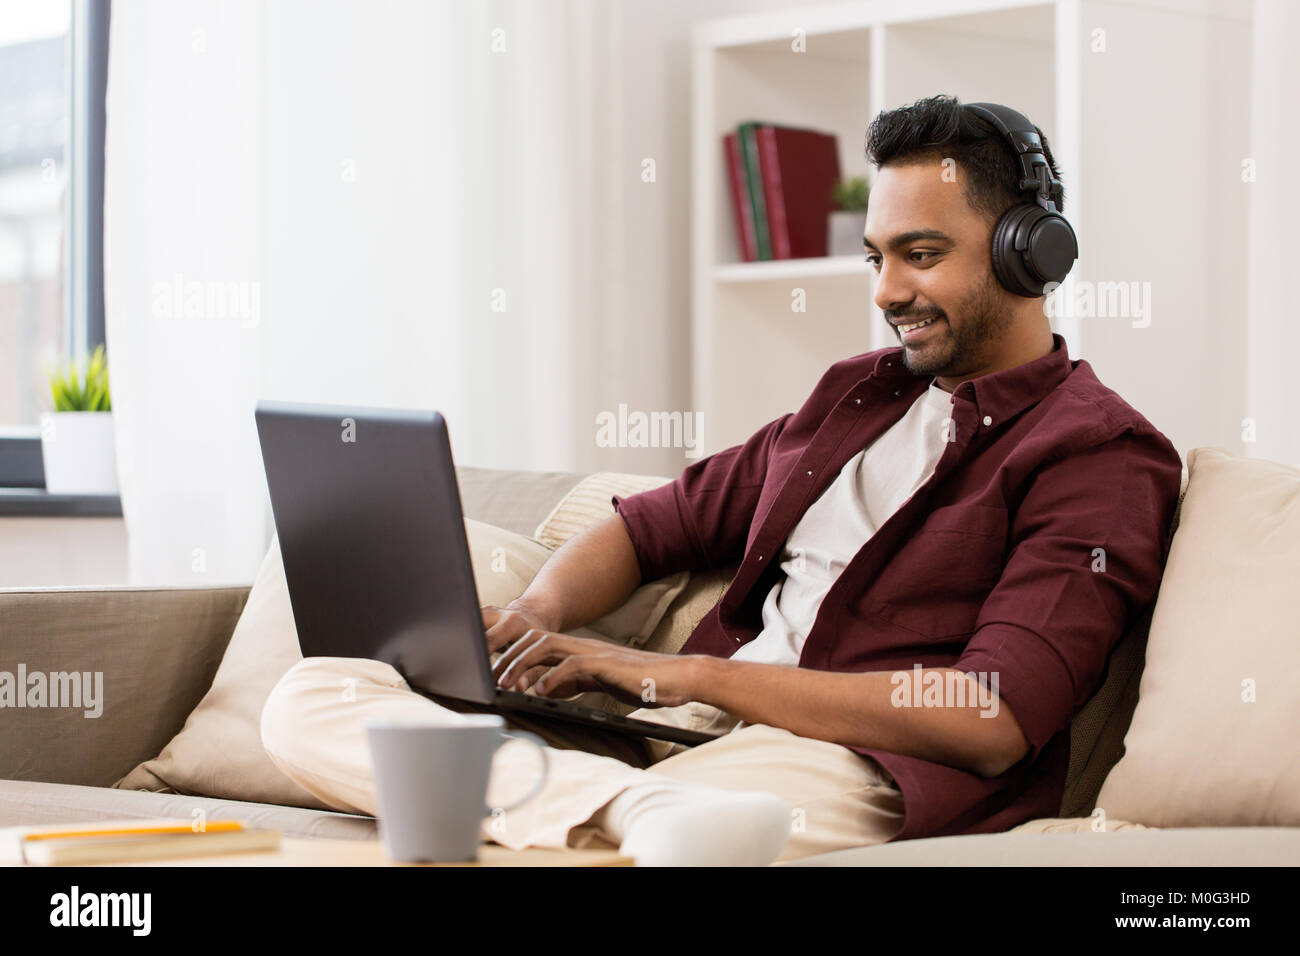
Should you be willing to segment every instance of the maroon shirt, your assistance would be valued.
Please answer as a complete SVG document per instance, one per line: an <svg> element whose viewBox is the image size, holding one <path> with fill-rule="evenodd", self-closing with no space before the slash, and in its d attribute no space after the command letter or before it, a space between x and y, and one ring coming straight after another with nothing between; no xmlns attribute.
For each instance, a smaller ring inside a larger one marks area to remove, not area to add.
<svg viewBox="0 0 1300 956"><path fill-rule="evenodd" d="M850 748L876 759L893 775L904 796L906 822L894 839L1002 831L1028 820L1059 815L1069 755L1069 723L1101 684L1111 648L1156 595L1168 550L1183 466L1174 445L1115 392L1101 384L1087 360L1070 360L1064 338L1054 333L1055 351L1018 367L962 382L951 397L955 431L930 478L866 541L825 595L798 666L837 672L912 670L913 664L999 674L1000 705L1010 707L1030 746L1023 760L996 778L874 748ZM671 484L612 501L630 533L644 580L742 562L719 603L702 620L679 653L727 657L761 632L763 599L781 576L780 551L796 523L852 457L896 423L934 380L908 371L896 346L841 360L827 371L799 411L774 419L745 442L693 463ZM1094 570L1098 548L1104 549L1104 570Z"/></svg>

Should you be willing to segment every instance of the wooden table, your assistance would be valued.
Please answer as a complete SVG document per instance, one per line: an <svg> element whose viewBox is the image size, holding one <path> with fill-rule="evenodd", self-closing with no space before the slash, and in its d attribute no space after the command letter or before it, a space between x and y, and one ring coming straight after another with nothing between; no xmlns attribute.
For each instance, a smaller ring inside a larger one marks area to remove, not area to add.
<svg viewBox="0 0 1300 956"><path fill-rule="evenodd" d="M224 867L243 866L376 867L401 866L580 866L633 866L634 859L618 855L616 850L584 849L555 850L538 848L514 850L492 843L481 844L478 863L395 863L389 860L380 841L319 838L283 837L279 849L131 862L127 864L97 864L102 865Z"/></svg>

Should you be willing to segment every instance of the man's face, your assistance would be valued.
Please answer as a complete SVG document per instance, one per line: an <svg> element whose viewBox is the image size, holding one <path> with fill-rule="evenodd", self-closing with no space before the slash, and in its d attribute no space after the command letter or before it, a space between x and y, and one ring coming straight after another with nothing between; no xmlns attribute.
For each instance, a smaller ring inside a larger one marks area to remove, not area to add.
<svg viewBox="0 0 1300 956"><path fill-rule="evenodd" d="M904 348L903 363L915 374L957 378L990 366L1015 318L1006 293L992 275L990 253L992 224L968 204L961 184L943 176L944 168L939 160L881 167L872 189L864 233L867 258L876 274L874 297ZM897 327L934 317L931 325L904 336ZM952 169L959 181L963 171Z"/></svg>

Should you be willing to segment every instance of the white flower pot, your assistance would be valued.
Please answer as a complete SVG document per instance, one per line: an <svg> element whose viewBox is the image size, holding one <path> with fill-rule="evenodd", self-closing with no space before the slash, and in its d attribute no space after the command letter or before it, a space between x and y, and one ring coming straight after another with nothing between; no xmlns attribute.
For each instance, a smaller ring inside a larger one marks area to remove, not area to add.
<svg viewBox="0 0 1300 956"><path fill-rule="evenodd" d="M828 218L828 236L827 247L829 256L843 256L860 254L863 249L862 243L866 216L866 211L832 211Z"/></svg>
<svg viewBox="0 0 1300 956"><path fill-rule="evenodd" d="M51 494L93 494L114 495L119 493L114 440L112 412L46 412L41 415L41 437L46 489Z"/></svg>

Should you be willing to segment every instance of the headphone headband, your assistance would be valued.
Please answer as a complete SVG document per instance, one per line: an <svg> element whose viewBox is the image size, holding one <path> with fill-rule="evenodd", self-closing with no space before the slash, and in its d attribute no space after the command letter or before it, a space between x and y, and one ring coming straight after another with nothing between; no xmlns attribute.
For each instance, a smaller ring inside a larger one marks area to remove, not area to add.
<svg viewBox="0 0 1300 956"><path fill-rule="evenodd" d="M1063 193L1063 184L1054 177L1046 158L1041 139L1033 123L1021 113L1000 104L983 102L964 104L964 108L974 115L990 124L1011 146L1021 167L1022 175L1017 186L1021 190L1036 189L1038 205L1051 212L1059 212L1059 206Z"/></svg>
<svg viewBox="0 0 1300 956"><path fill-rule="evenodd" d="M1036 190L1036 199L1031 201L1027 198L1005 211L994 226L991 241L991 257L993 272L1002 286L1017 295L1032 297L1043 295L1047 286L1064 280L1078 256L1078 242L1072 227L1060 212L1064 186L1053 174L1047 159L1040 134L1026 117L1013 109L994 103L963 104L970 115L987 123L1010 145L1020 166L1019 190Z"/></svg>

